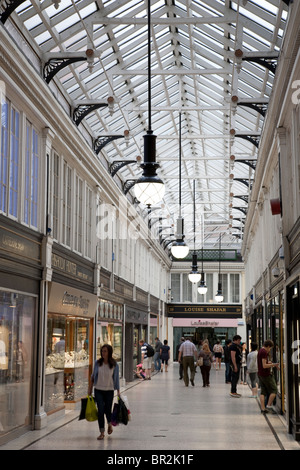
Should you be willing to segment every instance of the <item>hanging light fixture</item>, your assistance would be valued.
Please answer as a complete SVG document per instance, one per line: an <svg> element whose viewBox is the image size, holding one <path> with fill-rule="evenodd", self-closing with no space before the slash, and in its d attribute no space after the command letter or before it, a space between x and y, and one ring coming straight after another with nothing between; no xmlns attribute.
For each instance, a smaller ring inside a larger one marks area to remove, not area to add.
<svg viewBox="0 0 300 470"><path fill-rule="evenodd" d="M143 175L136 181L134 188L135 195L138 201L148 206L156 204L162 200L165 192L165 187L162 180L157 176L156 171L159 167L159 165L156 161L156 135L154 135L151 126L151 21L150 0L148 0L148 116L148 128L147 133L144 137L144 162L141 166L143 170Z"/></svg>
<svg viewBox="0 0 300 470"><path fill-rule="evenodd" d="M195 247L196 230L195 223L195 179L193 182L193 193L194 199L193 204L194 234L194 249L192 257L192 270L189 274L188 277L190 282L194 283L198 283L201 279L201 275L198 271L197 260L197 255Z"/></svg>
<svg viewBox="0 0 300 470"><path fill-rule="evenodd" d="M189 248L184 241L184 221L181 215L181 113L179 113L179 216L177 220L177 224L176 241L171 248L171 252L174 257L178 259L182 259L186 257L189 252Z"/></svg>
<svg viewBox="0 0 300 470"><path fill-rule="evenodd" d="M222 302L224 298L222 292L222 285L220 281L221 277L220 272L221 254L221 235L220 233L219 242L219 265L218 282L218 289L216 294L215 297L216 302L220 303L221 302Z"/></svg>
<svg viewBox="0 0 300 470"><path fill-rule="evenodd" d="M204 236L204 215L202 218L202 263L201 278L200 285L198 288L198 293L202 295L204 295L206 294L208 289L207 288L205 281L205 278L203 266L203 254Z"/></svg>

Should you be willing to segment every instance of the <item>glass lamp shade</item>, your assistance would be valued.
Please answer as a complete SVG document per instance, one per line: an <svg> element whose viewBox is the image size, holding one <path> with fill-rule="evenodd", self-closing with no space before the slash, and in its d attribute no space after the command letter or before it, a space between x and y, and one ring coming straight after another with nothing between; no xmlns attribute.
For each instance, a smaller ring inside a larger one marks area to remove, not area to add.
<svg viewBox="0 0 300 470"><path fill-rule="evenodd" d="M185 243L183 240L177 240L175 244L171 247L171 252L174 257L178 259L182 259L186 257L189 252L189 248Z"/></svg>
<svg viewBox="0 0 300 470"><path fill-rule="evenodd" d="M143 170L143 174L137 181L134 186L135 197L142 203L146 205L154 205L162 200L165 192L165 187L162 180L157 176L156 171L159 167L159 164L157 163L155 158L156 154L156 137L151 130L148 130L146 135L144 135L144 163L140 165Z"/></svg>
<svg viewBox="0 0 300 470"><path fill-rule="evenodd" d="M220 290L218 290L215 296L216 303L217 302L219 303L222 302L224 298L222 294L222 291Z"/></svg>
<svg viewBox="0 0 300 470"><path fill-rule="evenodd" d="M205 295L208 289L206 285L204 279L202 282L201 280L200 286L198 288L198 293L202 295Z"/></svg>
<svg viewBox="0 0 300 470"><path fill-rule="evenodd" d="M144 177L142 176L136 183L134 187L135 195L138 201L146 205L155 205L163 199L165 191L165 187L162 181L158 177L154 178L150 177L151 178Z"/></svg>
<svg viewBox="0 0 300 470"><path fill-rule="evenodd" d="M201 274L197 271L193 271L189 273L188 277L190 282L194 283L198 283L199 282L201 278Z"/></svg>

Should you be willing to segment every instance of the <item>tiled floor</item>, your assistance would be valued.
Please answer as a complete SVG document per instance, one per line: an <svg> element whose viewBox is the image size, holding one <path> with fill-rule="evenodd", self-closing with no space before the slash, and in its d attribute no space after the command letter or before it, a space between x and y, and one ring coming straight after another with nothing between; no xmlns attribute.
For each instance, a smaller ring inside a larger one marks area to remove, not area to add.
<svg viewBox="0 0 300 470"><path fill-rule="evenodd" d="M16 450L20 449L39 450L106 450L110 451L133 450L181 451L192 450L300 450L300 445L287 433L283 420L276 415L263 416L260 412L258 401L250 398L250 389L244 385L238 385L238 392L242 394L242 398L232 398L229 393L231 386L224 383L224 370L219 371L211 370L211 388L203 388L200 371L196 375L195 386L185 387L183 381L179 380L178 365L174 364L169 367L168 373L158 373L149 381L130 384L123 394L128 397L132 418L127 426L121 425L114 428L113 434L100 441L96 439L99 434L97 422L78 421L78 412L70 412L61 420L48 425L46 429L39 431L32 431L0 448L0 450Z"/></svg>

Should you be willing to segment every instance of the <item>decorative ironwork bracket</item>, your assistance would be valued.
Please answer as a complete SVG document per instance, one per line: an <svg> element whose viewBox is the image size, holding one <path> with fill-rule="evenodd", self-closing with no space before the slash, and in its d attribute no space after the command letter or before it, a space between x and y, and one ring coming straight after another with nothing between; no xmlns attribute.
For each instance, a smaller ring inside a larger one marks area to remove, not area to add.
<svg viewBox="0 0 300 470"><path fill-rule="evenodd" d="M239 160L241 159L235 160L236 164L237 162L245 164L252 168L254 171L256 168L256 164L257 160Z"/></svg>
<svg viewBox="0 0 300 470"><path fill-rule="evenodd" d="M235 207L237 206L233 207L233 209L235 209L239 210L246 215L247 215L247 209L242 207Z"/></svg>
<svg viewBox="0 0 300 470"><path fill-rule="evenodd" d="M260 137L261 136L256 135L248 134L250 135L242 134L235 134L235 138L236 137L242 138L250 142L258 148L259 147Z"/></svg>
<svg viewBox="0 0 300 470"><path fill-rule="evenodd" d="M137 163L136 160L129 160L125 161L126 160L122 161L114 161L114 162L110 164L109 169L110 173L112 177L123 167L129 164L136 163Z"/></svg>
<svg viewBox="0 0 300 470"><path fill-rule="evenodd" d="M121 135L117 134L119 135L100 136L99 136L94 140L93 144L93 148L96 154L98 154L106 145L114 140L121 138L124 138L124 135Z"/></svg>
<svg viewBox="0 0 300 470"><path fill-rule="evenodd" d="M96 51L92 49L88 49L84 52L77 52L53 53L45 53L43 59L44 63L43 70L43 76L46 82L49 83L57 73L65 67L73 63L81 61L87 61L91 71L92 69L95 57L100 56L102 51Z"/></svg>
<svg viewBox="0 0 300 470"><path fill-rule="evenodd" d="M77 106L76 107L73 112L73 119L76 125L78 126L82 120L84 118L90 113L96 110L97 109L108 106L107 102L100 101L102 102L87 104L83 103Z"/></svg>
<svg viewBox="0 0 300 470"><path fill-rule="evenodd" d="M236 196L235 194L234 198L237 198L242 200L246 203L248 203L248 195L240 195Z"/></svg>
<svg viewBox="0 0 300 470"><path fill-rule="evenodd" d="M18 6L22 4L25 0L5 0L2 5L3 11L4 12L0 13L0 21L4 24L9 17Z"/></svg>
<svg viewBox="0 0 300 470"><path fill-rule="evenodd" d="M234 181L238 181L242 183L247 186L247 187L251 189L252 186L251 182L252 182L251 180L250 184L248 179L238 178L234 178Z"/></svg>
<svg viewBox="0 0 300 470"><path fill-rule="evenodd" d="M253 101L254 102L237 102L238 107L239 106L242 106L250 108L256 111L262 115L264 117L265 117L267 109L267 104Z"/></svg>
<svg viewBox="0 0 300 470"><path fill-rule="evenodd" d="M127 180L123 183L122 187L123 185L123 190L126 195L130 189L135 185L137 180L135 179L129 179L131 180Z"/></svg>
<svg viewBox="0 0 300 470"><path fill-rule="evenodd" d="M259 56L242 57L242 60L245 61L254 62L266 68L275 75L278 57L262 57L258 55Z"/></svg>

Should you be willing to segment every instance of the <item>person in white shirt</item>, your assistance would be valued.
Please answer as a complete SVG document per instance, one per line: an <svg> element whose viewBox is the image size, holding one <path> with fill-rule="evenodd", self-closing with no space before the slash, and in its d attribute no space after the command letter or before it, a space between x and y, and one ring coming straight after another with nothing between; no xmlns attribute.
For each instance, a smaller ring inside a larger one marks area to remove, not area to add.
<svg viewBox="0 0 300 470"><path fill-rule="evenodd" d="M257 357L258 353L257 349L258 347L257 343L252 342L251 345L251 352L248 354L247 359L247 372L249 375L250 380L251 384L252 392L251 398L255 398L257 397L258 383L258 378L257 374L258 370Z"/></svg>
<svg viewBox="0 0 300 470"><path fill-rule="evenodd" d="M91 395L93 386L94 386L95 398L98 410L98 422L100 433L98 440L103 440L105 428L104 416L106 416L108 427L108 434L111 434L113 430L111 422L112 406L114 395L114 390L117 390L118 396L120 396L119 373L119 368L117 362L113 359L112 354L113 350L112 346L108 344L104 344L101 348L100 355L101 353L101 358L95 361L93 373L91 377L91 382L88 395Z"/></svg>
<svg viewBox="0 0 300 470"><path fill-rule="evenodd" d="M197 350L195 344L188 339L186 339L181 345L179 349L178 361L180 364L182 358L185 387L189 385L189 381L188 368L190 368L190 375L191 375L190 379L192 386L194 386L195 368L194 360L197 361L198 357Z"/></svg>

